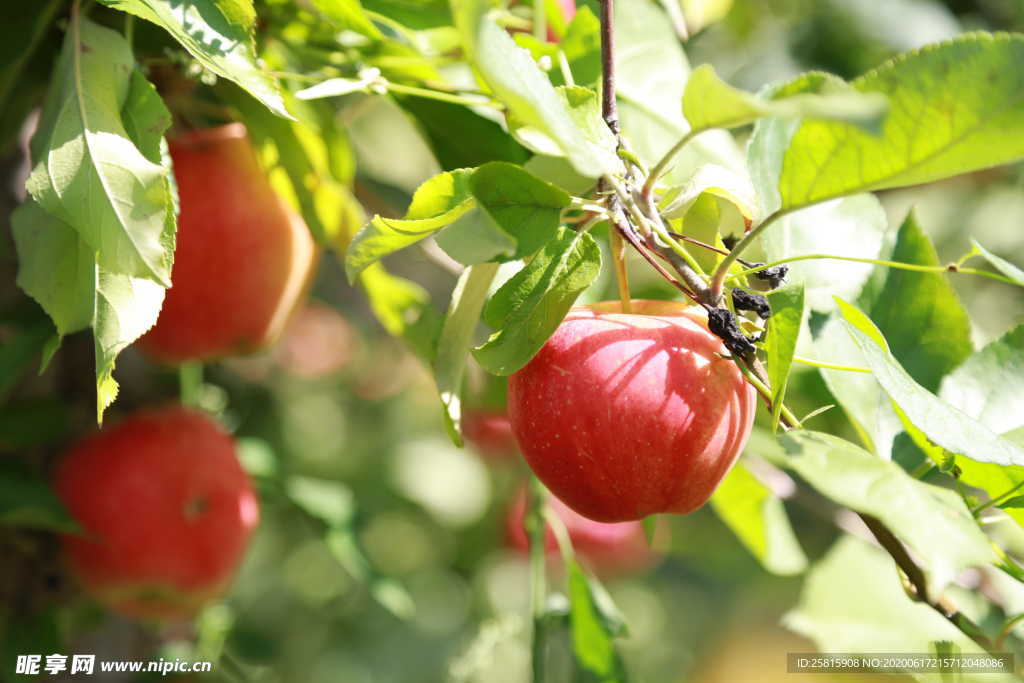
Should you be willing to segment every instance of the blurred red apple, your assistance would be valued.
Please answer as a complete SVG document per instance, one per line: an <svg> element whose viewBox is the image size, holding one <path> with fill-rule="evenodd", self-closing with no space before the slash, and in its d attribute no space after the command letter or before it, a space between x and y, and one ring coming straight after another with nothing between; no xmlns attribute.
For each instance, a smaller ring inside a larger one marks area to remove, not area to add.
<svg viewBox="0 0 1024 683"><path fill-rule="evenodd" d="M655 513L689 513L705 503L740 454L751 431L757 396L733 361L719 356L727 353L719 338L707 330L704 310L676 302L634 301L632 314L621 314L618 301L574 308L536 356L510 378L508 405L513 429L528 464L547 488L575 511L591 519L606 522L638 520Z"/></svg>
<svg viewBox="0 0 1024 683"><path fill-rule="evenodd" d="M316 249L304 221L275 193L259 163L244 126L236 123L220 127L193 131L168 141L181 205L172 280L156 325L139 341L140 348L155 359L171 364L256 351L276 339L305 290L313 269Z"/></svg>
<svg viewBox="0 0 1024 683"><path fill-rule="evenodd" d="M230 584L259 517L257 498L237 458L233 439L209 417L178 405L139 413L80 441L61 459L55 474L55 490L82 529L82 535L63 536L63 548L71 571L91 596L124 615L145 618L185 618L224 593Z"/></svg>
<svg viewBox="0 0 1024 683"><path fill-rule="evenodd" d="M641 522L601 523L586 518L578 514L554 496L548 496L548 505L565 526L577 556L593 571L602 576L622 575L644 571L658 562L659 555L652 550L648 542ZM506 516L506 532L512 546L524 552L528 551L529 541L523 525L527 502L526 492L524 488L517 495ZM549 526L546 530L545 545L549 554L558 551L557 541Z"/></svg>
<svg viewBox="0 0 1024 683"><path fill-rule="evenodd" d="M357 342L356 333L342 315L333 307L317 302L311 302L297 310L286 327L274 354L281 365L290 374L307 379L315 379L333 374L341 370L352 360Z"/></svg>

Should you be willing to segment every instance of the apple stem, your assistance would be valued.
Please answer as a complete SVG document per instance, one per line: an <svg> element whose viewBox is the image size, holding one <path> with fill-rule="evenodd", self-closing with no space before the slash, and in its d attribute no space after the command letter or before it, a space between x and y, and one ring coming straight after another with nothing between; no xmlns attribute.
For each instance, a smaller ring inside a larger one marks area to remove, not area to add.
<svg viewBox="0 0 1024 683"><path fill-rule="evenodd" d="M622 312L627 314L631 313L631 295L625 259L626 258L625 243L619 231L614 229L609 231L609 240L612 253Z"/></svg>
<svg viewBox="0 0 1024 683"><path fill-rule="evenodd" d="M536 476L531 476L529 488L528 506L524 520L524 527L529 543L529 555L531 586L531 607L533 624L531 645L532 675L532 683L543 683L545 676L546 632L546 546L546 530L544 518L544 511L546 504L546 492Z"/></svg>

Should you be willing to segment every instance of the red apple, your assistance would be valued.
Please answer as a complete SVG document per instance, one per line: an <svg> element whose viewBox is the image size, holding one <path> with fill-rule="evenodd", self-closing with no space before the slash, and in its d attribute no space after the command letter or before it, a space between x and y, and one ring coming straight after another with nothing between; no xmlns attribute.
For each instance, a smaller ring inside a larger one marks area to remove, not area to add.
<svg viewBox="0 0 1024 683"><path fill-rule="evenodd" d="M59 463L55 476L55 490L83 530L81 535L63 536L63 547L69 568L90 595L122 614L143 618L184 618L225 592L240 562L259 515L256 496L236 456L233 439L207 415L176 406L139 413L78 442Z"/></svg>
<svg viewBox="0 0 1024 683"><path fill-rule="evenodd" d="M551 509L564 524L577 556L595 572L603 576L621 575L639 572L651 568L660 558L650 547L641 522L602 523L591 520L578 514L554 496L549 496L548 503ZM506 532L511 545L522 552L529 550L529 541L523 525L526 509L527 499L525 490L520 490L506 516ZM545 543L547 551L553 554L558 550L557 542L551 529L547 527Z"/></svg>
<svg viewBox="0 0 1024 683"><path fill-rule="evenodd" d="M718 356L727 353L719 338L707 330L704 311L676 302L634 301L631 314L623 314L617 301L573 309L537 355L510 378L508 405L513 428L526 461L548 489L577 512L593 520L608 522L638 520L655 513L689 513L704 504L738 457L750 433L755 412L756 393L732 361Z"/></svg>
<svg viewBox="0 0 1024 683"><path fill-rule="evenodd" d="M243 124L235 124L189 132L169 142L181 207L172 279L157 323L138 343L149 356L168 363L210 359L257 350L274 341L305 291L317 253L305 222L275 193L260 166Z"/></svg>
<svg viewBox="0 0 1024 683"><path fill-rule="evenodd" d="M359 340L356 332L348 322L335 308L322 303L310 302L296 311L286 327L274 352L275 358L289 374L309 380L319 379L338 373L351 362L357 349Z"/></svg>
<svg viewBox="0 0 1024 683"><path fill-rule="evenodd" d="M507 413L503 410L468 409L462 420L462 430L465 440L471 445L482 455L491 460L497 461L504 460L514 457L518 454L518 448Z"/></svg>

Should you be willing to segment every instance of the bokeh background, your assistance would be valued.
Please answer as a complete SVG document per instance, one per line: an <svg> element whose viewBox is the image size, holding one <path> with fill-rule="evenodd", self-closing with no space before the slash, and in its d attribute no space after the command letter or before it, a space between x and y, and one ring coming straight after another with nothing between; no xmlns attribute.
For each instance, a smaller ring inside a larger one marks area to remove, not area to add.
<svg viewBox="0 0 1024 683"><path fill-rule="evenodd" d="M377 325L360 291L348 287L338 262L324 257L309 302L276 348L260 355L207 367L201 402L235 431L244 463L259 484L264 516L236 585L226 600L202 613L195 624L153 629L116 618L83 599L61 573L52 536L0 527L0 610L6 623L4 653L49 651L59 634L71 634L76 649L116 658L192 657L216 661L214 674L202 680L323 683L399 683L429 681L523 683L529 679L529 579L525 556L508 546L506 514L527 473L518 457L490 458L448 442L431 377L414 356ZM604 582L630 627L621 649L635 681L704 683L783 680L786 652L813 649L779 624L798 599L800 580L767 574L708 507L691 515L671 518L656 545L664 560L641 573L606 577ZM851 79L896 53L973 29L1024 30L1024 2L1017 0L753 0L681 3L693 22L700 7L713 21L685 46L691 63L711 62L730 83L753 90L808 69L823 69ZM1019 263L1024 244L1024 168L1015 166L881 195L893 230L913 206L944 260L954 260L970 248L970 235L998 254ZM91 415L91 339L69 338L52 370L40 378L0 373L0 452L47 463L60 444L87 428ZM383 97L356 94L343 99L337 115L346 122L357 162L356 192L368 212L401 214L417 184L439 171L428 147L403 111ZM973 319L976 345L992 340L1024 315L1024 297L995 281L952 278ZM177 378L128 351L117 365L123 390L108 419L177 395ZM15 262L9 232L0 239L0 340L5 360L13 353L9 330L43 315L14 289ZM834 510L798 492L787 507L803 547L814 560L837 538ZM392 270L424 285L443 304L456 276L416 249L390 260ZM797 415L834 402L816 372L794 374L788 396ZM0 218L20 199L26 161L14 152L3 161ZM818 416L817 429L851 435L839 409ZM639 281L639 295L670 296L657 282ZM587 297L613 295L607 277Z"/></svg>

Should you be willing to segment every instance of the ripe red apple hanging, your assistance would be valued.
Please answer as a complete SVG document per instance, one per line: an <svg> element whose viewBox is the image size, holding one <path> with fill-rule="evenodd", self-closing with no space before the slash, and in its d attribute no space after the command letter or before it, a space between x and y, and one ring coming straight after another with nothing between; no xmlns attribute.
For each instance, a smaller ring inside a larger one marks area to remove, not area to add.
<svg viewBox="0 0 1024 683"><path fill-rule="evenodd" d="M757 395L728 355L719 338L708 331L703 311L677 302L633 301L633 314L623 314L617 301L573 309L537 355L510 378L508 406L513 428L527 463L545 485L573 510L591 519L604 522L637 520L656 513L689 513L704 504L740 454L752 429Z"/></svg>
<svg viewBox="0 0 1024 683"><path fill-rule="evenodd" d="M181 207L172 279L157 323L138 343L149 356L166 363L200 361L257 350L273 342L304 294L313 269L316 250L305 223L274 191L257 158L243 124L236 123L225 126L192 131L169 141Z"/></svg>
<svg viewBox="0 0 1024 683"><path fill-rule="evenodd" d="M248 478L237 459L233 439L208 416L177 406L139 413L78 442L60 462L55 475L55 490L82 529L82 534L63 536L63 548L69 568L89 595L118 612L140 618L185 618L224 593L232 580L259 517L258 503Z"/></svg>

